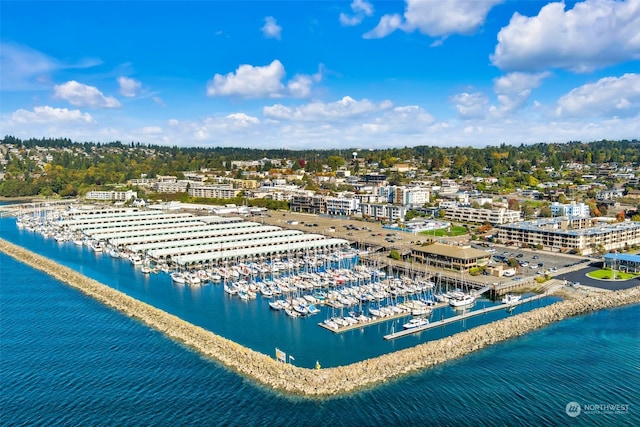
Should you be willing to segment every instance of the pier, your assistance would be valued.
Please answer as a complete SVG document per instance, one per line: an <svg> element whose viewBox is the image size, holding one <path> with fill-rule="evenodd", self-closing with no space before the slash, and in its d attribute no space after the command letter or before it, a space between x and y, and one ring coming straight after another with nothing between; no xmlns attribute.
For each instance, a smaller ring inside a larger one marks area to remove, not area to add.
<svg viewBox="0 0 640 427"><path fill-rule="evenodd" d="M442 326L476 316L504 309L508 309L549 296L546 293L541 294L522 299L516 303L508 304L503 304L472 311L437 321L431 322L426 325L396 332L384 336L384 340L392 340L410 335L437 327Z"/></svg>

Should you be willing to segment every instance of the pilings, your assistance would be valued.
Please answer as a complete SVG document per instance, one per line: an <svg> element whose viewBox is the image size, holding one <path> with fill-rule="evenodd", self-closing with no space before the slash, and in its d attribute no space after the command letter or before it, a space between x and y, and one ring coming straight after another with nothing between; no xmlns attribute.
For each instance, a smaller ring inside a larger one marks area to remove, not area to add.
<svg viewBox="0 0 640 427"><path fill-rule="evenodd" d="M217 361L224 366L276 391L310 397L325 397L339 395L370 387L382 382L428 368L545 326L565 318L597 310L640 302L640 288L602 294L592 294L579 299L563 301L504 319L444 338L392 353L344 366L322 369L307 369L281 363L268 356L247 348L140 301L25 249L0 239L0 251L52 276L109 306L161 332L167 336Z"/></svg>

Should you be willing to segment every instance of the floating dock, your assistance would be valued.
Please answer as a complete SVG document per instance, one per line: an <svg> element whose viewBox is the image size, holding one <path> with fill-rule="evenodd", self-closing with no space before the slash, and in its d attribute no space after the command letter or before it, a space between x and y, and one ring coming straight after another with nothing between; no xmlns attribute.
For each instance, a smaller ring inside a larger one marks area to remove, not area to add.
<svg viewBox="0 0 640 427"><path fill-rule="evenodd" d="M546 297L547 293L541 294L522 299L516 303L510 304L502 304L485 308L483 309L470 311L462 314L437 321L431 322L424 326L404 330L389 334L384 336L385 341L403 337L437 327L442 326L472 317L500 310L507 309L521 305Z"/></svg>

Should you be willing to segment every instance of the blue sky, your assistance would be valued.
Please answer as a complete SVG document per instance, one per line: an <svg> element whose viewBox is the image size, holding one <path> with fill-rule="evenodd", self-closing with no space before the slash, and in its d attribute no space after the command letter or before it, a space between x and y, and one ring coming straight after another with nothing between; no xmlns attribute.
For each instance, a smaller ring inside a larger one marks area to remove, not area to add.
<svg viewBox="0 0 640 427"><path fill-rule="evenodd" d="M22 137L66 137L79 141L115 141L184 146L236 146L262 148L384 148L422 145L483 147L488 145L640 138L640 0L591 0L567 2L486 0L324 1L126 1L14 2L0 1L0 133Z"/></svg>

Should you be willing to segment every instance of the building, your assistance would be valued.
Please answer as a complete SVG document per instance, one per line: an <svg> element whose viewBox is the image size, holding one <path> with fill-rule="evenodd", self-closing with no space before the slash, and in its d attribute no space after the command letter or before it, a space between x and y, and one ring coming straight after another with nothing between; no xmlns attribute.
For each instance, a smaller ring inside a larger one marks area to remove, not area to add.
<svg viewBox="0 0 640 427"><path fill-rule="evenodd" d="M125 191L95 191L90 191L85 195L86 199L108 201L125 201L137 198L137 192L129 190Z"/></svg>
<svg viewBox="0 0 640 427"><path fill-rule="evenodd" d="M579 217L557 217L507 224L499 225L497 238L504 242L512 242L519 245L541 246L545 249L558 251L573 250L587 255L601 251L620 249L633 244L640 244L640 222L621 222L607 223L597 222L589 218Z"/></svg>
<svg viewBox="0 0 640 427"><path fill-rule="evenodd" d="M401 219L404 219L408 210L407 207L398 205L384 204L363 203L359 205L363 216L364 217L372 218L376 220L380 220L392 222L396 222Z"/></svg>
<svg viewBox="0 0 640 427"><path fill-rule="evenodd" d="M489 209L451 206L445 209L445 217L452 221L483 224L488 222L493 225L503 224L520 221L522 219L522 215L520 211L515 211L503 208L495 209Z"/></svg>
<svg viewBox="0 0 640 427"><path fill-rule="evenodd" d="M193 187L189 188L188 193L191 197L200 198L230 199L237 197L241 191L237 189L233 189L231 185L219 185L217 186L209 186Z"/></svg>
<svg viewBox="0 0 640 427"><path fill-rule="evenodd" d="M357 198L337 197L326 197L326 213L330 215L351 215L359 212L360 204L359 200Z"/></svg>
<svg viewBox="0 0 640 427"><path fill-rule="evenodd" d="M605 268L610 268L613 270L624 271L630 273L640 273L640 255L628 254L609 253L604 255L603 259L603 263Z"/></svg>
<svg viewBox="0 0 640 427"><path fill-rule="evenodd" d="M316 194L310 191L306 192L302 191L292 195L289 204L290 211L294 212L318 214L325 213L326 211L326 203L325 196Z"/></svg>
<svg viewBox="0 0 640 427"><path fill-rule="evenodd" d="M492 254L482 250L474 249L469 246L457 246L439 243L435 243L425 246L416 246L411 248L411 255L414 260L437 267L462 271L467 271L472 268L485 265L490 261Z"/></svg>
<svg viewBox="0 0 640 427"><path fill-rule="evenodd" d="M589 206L583 203L579 203L573 202L569 204L562 204L558 202L554 202L549 206L553 216L565 216L586 217L590 217L590 210Z"/></svg>

